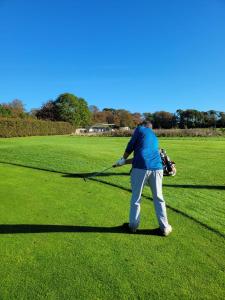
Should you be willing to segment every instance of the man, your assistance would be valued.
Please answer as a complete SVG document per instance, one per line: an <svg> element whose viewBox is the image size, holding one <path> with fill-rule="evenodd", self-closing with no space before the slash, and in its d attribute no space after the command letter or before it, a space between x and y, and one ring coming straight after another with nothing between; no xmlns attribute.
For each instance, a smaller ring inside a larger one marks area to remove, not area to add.
<svg viewBox="0 0 225 300"><path fill-rule="evenodd" d="M158 146L158 140L152 129L152 122L144 121L141 125L136 128L127 146L122 158L116 162L115 166L121 166L132 161L131 183L132 195L130 205L129 228L131 232L136 232L140 222L141 196L144 185L148 184L151 188L155 210L160 229L163 235L168 236L172 231L172 227L168 222L165 202L163 198L162 190L163 168ZM131 160L127 160L128 156L134 151L134 158Z"/></svg>

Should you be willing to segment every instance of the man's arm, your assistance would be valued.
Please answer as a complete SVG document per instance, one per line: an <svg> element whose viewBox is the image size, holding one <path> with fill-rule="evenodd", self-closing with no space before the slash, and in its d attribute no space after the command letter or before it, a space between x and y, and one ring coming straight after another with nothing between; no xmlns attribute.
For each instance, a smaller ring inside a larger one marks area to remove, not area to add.
<svg viewBox="0 0 225 300"><path fill-rule="evenodd" d="M126 159L128 158L130 154L129 153L125 151L123 155L123 158Z"/></svg>
<svg viewBox="0 0 225 300"><path fill-rule="evenodd" d="M122 156L126 159L134 150L134 147L138 137L139 129L138 127L137 127L134 132L130 140L127 145L126 149L124 153L124 156Z"/></svg>
<svg viewBox="0 0 225 300"><path fill-rule="evenodd" d="M137 140L139 129L138 131L138 127L137 127L134 132L129 142L128 143L125 151L122 158L116 162L117 163L113 166L123 166L121 165L132 163L132 160L134 159L127 160L127 159L129 156L134 150L134 146Z"/></svg>
<svg viewBox="0 0 225 300"><path fill-rule="evenodd" d="M126 159L125 165L126 164L132 164L133 160L133 158L129 159Z"/></svg>

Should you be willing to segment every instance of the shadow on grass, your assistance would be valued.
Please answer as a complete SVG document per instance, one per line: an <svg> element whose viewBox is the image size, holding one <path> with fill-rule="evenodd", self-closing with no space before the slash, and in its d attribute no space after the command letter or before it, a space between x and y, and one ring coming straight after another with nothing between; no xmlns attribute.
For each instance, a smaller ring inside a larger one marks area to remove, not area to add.
<svg viewBox="0 0 225 300"><path fill-rule="evenodd" d="M61 174L65 174L67 173L59 171L43 168L42 168L34 166L29 166L18 163L13 163L4 161L0 161L1 164L5 164L10 165L17 166L25 168L38 170L43 171L55 173Z"/></svg>
<svg viewBox="0 0 225 300"><path fill-rule="evenodd" d="M63 177L72 178L85 178L85 177L94 175L97 172L89 173L75 173L75 174L63 172L47 169L36 167L23 165L18 163L14 163L2 161L0 161L0 163L4 164L13 165L21 167L56 173L61 174L63 174ZM167 205L168 208L173 211L191 220L214 233L224 238L225 238L225 234L224 234L210 226L202 222L188 214L184 212L169 205ZM212 189L225 190L225 186L221 186L199 185L190 185L168 184L164 184L163 186L167 187L178 188L209 189L214 190ZM111 183L107 181L95 178L91 177L93 178L88 178L88 180L94 181L121 189L130 193L132 189L126 188L124 186L113 183ZM109 174L108 176L115 175L128 175L128 173L104 173L99 175L106 177ZM104 231L99 231L100 232L113 232L111 231L107 231L107 230L111 229L106 227ZM143 195L144 198L152 200L152 198ZM31 225L11 225L14 226L33 226ZM1 228L0 233L4 233ZM1 225L4 226L11 226L9 225ZM32 225L35 226L42 226L40 225ZM94 230L95 227L90 227ZM52 226L54 225L50 225L48 226ZM97 231L93 231L93 232L97 232ZM111 230L113 230L112 227ZM41 225L44 226L46 225ZM98 227L97 228L100 230Z"/></svg>
<svg viewBox="0 0 225 300"><path fill-rule="evenodd" d="M18 163L7 162L5 161L0 161L1 164L4 164L17 166L26 168L39 170L43 171L56 173L61 174L63 174L63 177L72 178L85 178L90 176L97 177L118 176L128 176L129 172L118 173L112 172L97 174L99 172L79 173L70 173L54 170L43 168L33 166L29 166ZM177 188L181 188L202 189L208 189L212 190L215 189L221 190L225 190L225 185L200 185L180 184L163 184L163 186L168 187ZM108 184L116 187L117 185L112 184L108 183ZM130 190L125 188L125 190ZM94 178L90 178L90 180L92 179Z"/></svg>
<svg viewBox="0 0 225 300"><path fill-rule="evenodd" d="M183 188L200 189L204 189L215 190L213 189L220 190L225 190L225 186L217 185L218 186L212 185L198 185L182 184L164 184L162 185L166 187L179 188Z"/></svg>
<svg viewBox="0 0 225 300"><path fill-rule="evenodd" d="M84 178L89 179L88 177L100 177L117 176L128 176L129 174L130 173L122 172L124 173L119 173L111 172L103 173L99 174L95 172L92 172L88 173L82 173L64 174L63 177L74 178Z"/></svg>
<svg viewBox="0 0 225 300"><path fill-rule="evenodd" d="M32 233L59 233L59 232L63 233L67 232L68 233L110 233L131 234L128 230L126 225L124 224L119 226L111 227L105 227L87 226L83 226L61 225L51 225L25 224L2 224L4 225L0 225L0 234L9 234ZM157 229L138 229L136 233L134 234L143 235L153 235L162 236L161 232L160 232L159 228L155 228Z"/></svg>
<svg viewBox="0 0 225 300"><path fill-rule="evenodd" d="M216 229L200 221L194 217L182 211L167 204L166 206L171 210L191 220L205 228L210 231L224 238L225 238L225 234L222 233ZM123 186L105 181L101 179L92 178L88 179L92 181L97 181L97 182L115 187L131 193L131 189L123 187ZM153 199L144 195L141 196L144 198L153 201Z"/></svg>
<svg viewBox="0 0 225 300"><path fill-rule="evenodd" d="M18 163L13 163L4 161L0 161L1 164L4 164L16 166L25 168L37 170L49 172L61 174L63 174L63 177L72 178L85 178L91 176L96 177L105 176L103 177L112 176L127 176L130 174L127 172L117 173L115 172L99 173L99 171L95 172L79 173L69 173L61 171L57 171L55 170L38 167L25 165Z"/></svg>

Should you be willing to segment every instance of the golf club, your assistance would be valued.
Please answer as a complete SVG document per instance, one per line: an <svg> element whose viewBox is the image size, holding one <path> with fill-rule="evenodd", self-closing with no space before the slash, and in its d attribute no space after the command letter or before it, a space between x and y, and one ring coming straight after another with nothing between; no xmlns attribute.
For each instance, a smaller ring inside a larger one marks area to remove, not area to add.
<svg viewBox="0 0 225 300"><path fill-rule="evenodd" d="M99 172L95 173L94 174L83 178L85 182L88 178L89 179L93 177L95 177L106 172L106 171L116 167L116 165L112 165L114 166L111 166Z"/></svg>

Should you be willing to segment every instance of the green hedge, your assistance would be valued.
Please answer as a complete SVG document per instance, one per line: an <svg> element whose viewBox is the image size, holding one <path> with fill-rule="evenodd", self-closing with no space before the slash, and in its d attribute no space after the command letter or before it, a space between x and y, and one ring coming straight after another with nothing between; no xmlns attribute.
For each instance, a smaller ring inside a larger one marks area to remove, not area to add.
<svg viewBox="0 0 225 300"><path fill-rule="evenodd" d="M221 129L221 128L217 129L207 128L202 128L198 129L154 129L154 131L158 137L201 137L220 136L225 136L225 129ZM111 137L129 137L133 134L133 130L126 131L116 130L114 131L105 132L86 134L81 134L84 135L94 136Z"/></svg>
<svg viewBox="0 0 225 300"><path fill-rule="evenodd" d="M64 122L57 122L47 121L32 119L7 118L0 118L0 137L16 137L29 136L52 135L56 135L71 134L75 129L70 123Z"/></svg>
<svg viewBox="0 0 225 300"><path fill-rule="evenodd" d="M224 134L222 130L221 129L211 128L194 128L192 129L156 129L155 132L158 137L211 137L216 136L216 137L220 136L224 136Z"/></svg>

